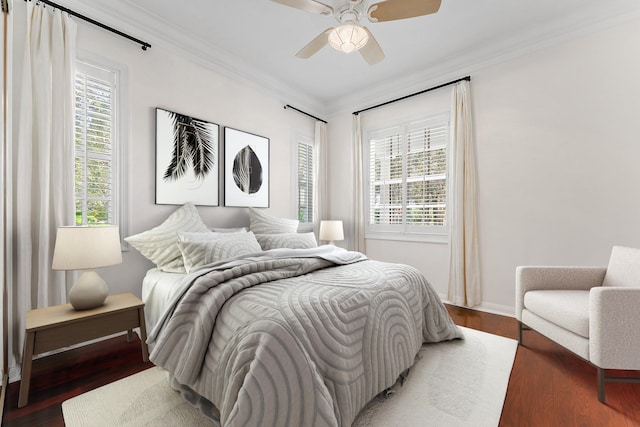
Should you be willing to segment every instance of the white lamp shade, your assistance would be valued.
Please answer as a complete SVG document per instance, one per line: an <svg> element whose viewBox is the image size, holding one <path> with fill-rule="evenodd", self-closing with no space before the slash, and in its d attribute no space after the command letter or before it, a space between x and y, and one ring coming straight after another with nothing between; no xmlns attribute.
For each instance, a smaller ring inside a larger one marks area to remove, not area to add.
<svg viewBox="0 0 640 427"><path fill-rule="evenodd" d="M329 34L328 38L329 44L335 49L347 53L357 50L365 46L368 41L369 37L368 33L361 27L353 24L343 24L333 29Z"/></svg>
<svg viewBox="0 0 640 427"><path fill-rule="evenodd" d="M122 262L119 230L117 225L89 227L83 226L58 227L52 266L53 270L74 270L91 269L118 264Z"/></svg>
<svg viewBox="0 0 640 427"><path fill-rule="evenodd" d="M324 220L326 221L321 221L319 233L319 239L333 242L334 241L344 240L343 228L343 224L341 220Z"/></svg>

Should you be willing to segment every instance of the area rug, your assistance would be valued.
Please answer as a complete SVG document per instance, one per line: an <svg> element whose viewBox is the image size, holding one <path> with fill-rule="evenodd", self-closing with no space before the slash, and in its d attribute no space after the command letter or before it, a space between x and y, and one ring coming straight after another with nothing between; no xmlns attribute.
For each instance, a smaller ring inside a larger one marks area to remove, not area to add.
<svg viewBox="0 0 640 427"><path fill-rule="evenodd" d="M426 427L430 426L465 427L498 426L507 386L517 347L517 341L463 327L465 339L424 345L420 351L420 355L403 384L397 384L388 391L375 398L363 409L352 427ZM173 391L168 384L165 372L155 367L63 402L62 407L66 427L103 426L193 426L214 425L211 421L203 417L198 410L183 400L179 393Z"/></svg>

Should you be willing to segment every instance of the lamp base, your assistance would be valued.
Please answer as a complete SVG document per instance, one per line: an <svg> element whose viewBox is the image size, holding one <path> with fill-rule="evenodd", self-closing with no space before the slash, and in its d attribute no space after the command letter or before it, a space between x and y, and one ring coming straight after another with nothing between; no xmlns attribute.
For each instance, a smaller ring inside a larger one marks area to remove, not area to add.
<svg viewBox="0 0 640 427"><path fill-rule="evenodd" d="M105 281L93 270L87 270L79 277L70 290L68 297L70 303L75 310L86 310L102 306L108 294L109 289Z"/></svg>

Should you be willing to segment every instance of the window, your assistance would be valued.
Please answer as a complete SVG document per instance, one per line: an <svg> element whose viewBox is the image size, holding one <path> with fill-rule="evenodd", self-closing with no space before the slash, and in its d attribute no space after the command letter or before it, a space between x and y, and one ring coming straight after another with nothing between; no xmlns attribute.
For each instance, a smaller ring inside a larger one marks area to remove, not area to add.
<svg viewBox="0 0 640 427"><path fill-rule="evenodd" d="M306 224L310 224L314 222L313 213L313 194L314 190L313 175L313 156L314 146L311 138L305 137L299 137L296 144L297 162L297 216L300 223Z"/></svg>
<svg viewBox="0 0 640 427"><path fill-rule="evenodd" d="M423 234L447 234L447 152L449 136L449 116L443 115L383 129L366 132L368 179L368 234L418 235Z"/></svg>
<svg viewBox="0 0 640 427"><path fill-rule="evenodd" d="M84 62L78 61L76 65L75 95L75 189L76 225L119 224L121 229L121 235L126 235L126 226L123 231L123 221L126 217L123 212L124 191L119 184L124 181L120 173L125 170L123 159L120 154L125 152L119 130L119 97L118 87L120 72L108 69Z"/></svg>

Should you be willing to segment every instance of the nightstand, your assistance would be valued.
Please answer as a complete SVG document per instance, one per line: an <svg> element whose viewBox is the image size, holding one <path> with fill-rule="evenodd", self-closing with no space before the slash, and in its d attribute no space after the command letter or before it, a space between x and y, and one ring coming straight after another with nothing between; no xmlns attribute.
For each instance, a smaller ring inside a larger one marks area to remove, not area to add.
<svg viewBox="0 0 640 427"><path fill-rule="evenodd" d="M55 306L27 311L26 317L26 330L23 355L22 370L22 377L20 386L18 408L27 406L33 355L46 352L113 334L127 330L127 341L132 341L132 329L139 327L143 362L148 360L148 353L144 315L144 302L130 292L106 297L105 304L97 308L83 311L77 311L69 304Z"/></svg>

